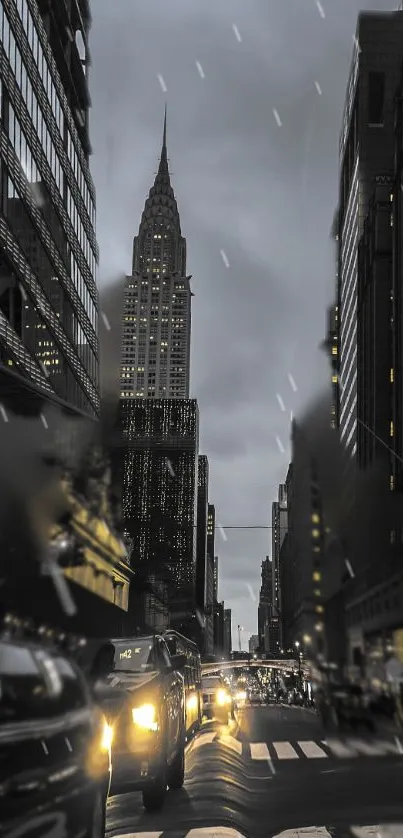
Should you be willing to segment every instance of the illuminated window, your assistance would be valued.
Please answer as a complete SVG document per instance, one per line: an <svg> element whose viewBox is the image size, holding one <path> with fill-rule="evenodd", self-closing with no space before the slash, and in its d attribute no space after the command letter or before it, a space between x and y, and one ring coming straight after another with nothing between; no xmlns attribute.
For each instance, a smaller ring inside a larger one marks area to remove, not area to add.
<svg viewBox="0 0 403 838"><path fill-rule="evenodd" d="M338 376L336 375L332 375L332 382L333 384L337 384L338 380Z"/></svg>
<svg viewBox="0 0 403 838"><path fill-rule="evenodd" d="M394 368L391 368L390 371L390 382L393 383L394 383Z"/></svg>
<svg viewBox="0 0 403 838"><path fill-rule="evenodd" d="M318 571L314 571L313 576L313 581L317 582L321 581L321 573Z"/></svg>
<svg viewBox="0 0 403 838"><path fill-rule="evenodd" d="M390 423L390 437L393 437L394 435L394 424L392 420Z"/></svg>
<svg viewBox="0 0 403 838"><path fill-rule="evenodd" d="M332 354L333 356L337 356L338 352L337 348L338 347L334 346L332 348Z"/></svg>
<svg viewBox="0 0 403 838"><path fill-rule="evenodd" d="M311 520L313 524L319 524L320 522L320 517L317 513L313 513L311 517Z"/></svg>
<svg viewBox="0 0 403 838"><path fill-rule="evenodd" d="M395 484L394 475L390 475L390 491L394 491Z"/></svg>
<svg viewBox="0 0 403 838"><path fill-rule="evenodd" d="M320 537L320 533L319 529L313 529L312 532L312 537L316 539Z"/></svg>

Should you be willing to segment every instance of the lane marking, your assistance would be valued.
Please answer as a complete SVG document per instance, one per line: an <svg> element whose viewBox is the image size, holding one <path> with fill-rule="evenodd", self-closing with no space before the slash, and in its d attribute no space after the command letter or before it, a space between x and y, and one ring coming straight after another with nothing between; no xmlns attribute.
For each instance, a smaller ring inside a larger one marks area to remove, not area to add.
<svg viewBox="0 0 403 838"><path fill-rule="evenodd" d="M295 750L288 741L282 741L280 742L273 742L273 746L276 752L278 759L298 759L299 757Z"/></svg>
<svg viewBox="0 0 403 838"><path fill-rule="evenodd" d="M328 758L328 756L323 749L318 746L314 741L298 741L299 746L307 758Z"/></svg>
<svg viewBox="0 0 403 838"><path fill-rule="evenodd" d="M233 737L225 734L217 739L217 742L224 745L241 756L242 754L242 743L237 740Z"/></svg>

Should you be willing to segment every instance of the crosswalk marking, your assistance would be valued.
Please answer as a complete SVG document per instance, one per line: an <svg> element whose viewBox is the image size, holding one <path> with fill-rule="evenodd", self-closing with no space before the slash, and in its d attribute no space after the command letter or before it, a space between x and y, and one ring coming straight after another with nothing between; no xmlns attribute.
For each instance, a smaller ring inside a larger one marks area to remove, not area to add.
<svg viewBox="0 0 403 838"><path fill-rule="evenodd" d="M297 759L299 758L297 753L290 743L286 741L280 742L273 742L273 746L276 752L278 759Z"/></svg>
<svg viewBox="0 0 403 838"><path fill-rule="evenodd" d="M209 733L204 733L200 735L193 740L194 742L193 750L205 744L211 744L216 738L216 732L207 732Z"/></svg>
<svg viewBox="0 0 403 838"><path fill-rule="evenodd" d="M233 737L228 735L224 735L219 738L218 742L225 745L235 752L239 755L242 755L242 743L237 740Z"/></svg>
<svg viewBox="0 0 403 838"><path fill-rule="evenodd" d="M114 838L160 838L164 833L160 831L158 832L142 832L130 833L126 833L122 835L114 836Z"/></svg>
<svg viewBox="0 0 403 838"><path fill-rule="evenodd" d="M298 744L301 749L307 758L328 758L328 754L313 741L298 741Z"/></svg>
<svg viewBox="0 0 403 838"><path fill-rule="evenodd" d="M217 827L203 827L191 829L184 834L184 838L245 838L242 834L236 830L228 827L219 826ZM162 836L166 836L168 838L172 831L159 831L157 832L146 832L126 833L119 835L113 837L115 838L162 838ZM179 834L176 830L174 834Z"/></svg>
<svg viewBox="0 0 403 838"><path fill-rule="evenodd" d="M231 828L220 826L222 827L210 828L211 827L192 829L187 833L186 838L245 838L239 832Z"/></svg>
<svg viewBox="0 0 403 838"><path fill-rule="evenodd" d="M338 758L343 759L362 757L379 757L391 754L400 754L397 744L391 741L381 740L366 740L355 737L349 737L345 739L331 738L319 741L310 740L266 742L259 742L243 743L229 734L218 734L216 730L200 734L189 743L189 751L214 743L221 747L227 748L240 756L250 757L253 761L270 761L271 758L281 760Z"/></svg>
<svg viewBox="0 0 403 838"><path fill-rule="evenodd" d="M251 758L254 760L270 760L270 754L266 743L250 743Z"/></svg>
<svg viewBox="0 0 403 838"><path fill-rule="evenodd" d="M286 830L273 837L275 838L303 838L326 838L331 838L331 835L327 828L323 826L318 827L306 827L302 829L294 829Z"/></svg>
<svg viewBox="0 0 403 838"><path fill-rule="evenodd" d="M245 838L240 832L232 828L221 826L217 827L202 827L190 829L186 833L181 830L169 829L167 831L124 833L114 836L114 838L163 838L179 834L185 838ZM348 826L351 838L401 838L403 824L383 824L366 826L352 825ZM338 835L338 828L330 826L307 827L285 830L272 837L274 838L331 838ZM343 829L340 834L346 835L346 831Z"/></svg>

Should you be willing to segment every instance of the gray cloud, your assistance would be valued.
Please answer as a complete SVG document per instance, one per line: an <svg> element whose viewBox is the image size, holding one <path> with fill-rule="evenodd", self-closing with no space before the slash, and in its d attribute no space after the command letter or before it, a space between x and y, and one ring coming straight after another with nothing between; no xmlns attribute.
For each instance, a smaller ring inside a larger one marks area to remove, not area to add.
<svg viewBox="0 0 403 838"><path fill-rule="evenodd" d="M337 199L338 137L358 9L395 9L393 0L321 0L326 16L323 21L313 0L221 0L220 4L198 0L121 0L117 3L95 0L93 7L91 90L93 103L91 136L94 148L92 165L98 193L98 235L101 251L100 284L130 271L132 242L158 161L164 102L168 101L168 148L173 181L188 247L188 271L193 274L192 394L200 400L202 450L210 455L211 499L216 505L218 518L223 524L270 524L270 506L288 466L290 409L298 411L326 379L326 362L317 350L325 328L325 306L333 295L334 264L329 232ZM222 595L234 610L234 625L241 621L250 632L256 632L256 607L243 584L243 578L258 590L261 560L270 550L270 531L233 531L223 543L217 533ZM288 381L288 371L294 376L299 391L293 394ZM116 339L109 334L110 358L115 358ZM288 410L282 414L275 393L281 393ZM287 452L281 455L274 438L279 435ZM226 252L231 267L226 269L219 250ZM169 90L162 92L157 76L161 74ZM243 40L239 44L231 27L236 24ZM202 63L205 79L200 78L195 61ZM282 127L278 127L272 109L281 116ZM318 80L322 95L314 87Z"/></svg>

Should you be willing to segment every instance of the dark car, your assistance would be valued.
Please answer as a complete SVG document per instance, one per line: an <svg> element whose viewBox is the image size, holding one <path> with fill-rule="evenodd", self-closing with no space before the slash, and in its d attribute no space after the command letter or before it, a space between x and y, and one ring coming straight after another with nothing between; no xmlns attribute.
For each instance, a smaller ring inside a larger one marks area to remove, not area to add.
<svg viewBox="0 0 403 838"><path fill-rule="evenodd" d="M99 708L94 702L90 688L80 670L58 650L44 649L40 644L0 637L0 765L1 833L5 838L33 838L60 835L70 838L80 835L87 838L103 838L105 831L106 800L109 792L111 764L109 735L106 721Z"/></svg>
<svg viewBox="0 0 403 838"><path fill-rule="evenodd" d="M167 787L178 790L184 783L184 754L186 738L185 695L184 679L180 671L184 669L186 662L185 655L170 656L166 643L160 635L119 639L110 641L112 657L109 675L95 686L96 694L111 729L112 745L112 785L115 790L126 786L142 791L144 807L149 810L159 810L164 803Z"/></svg>

